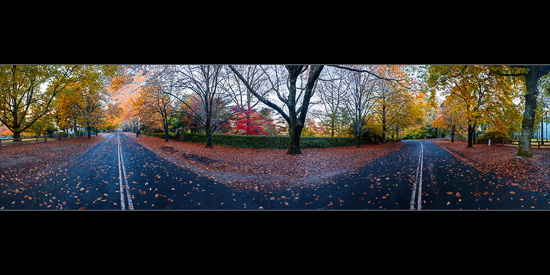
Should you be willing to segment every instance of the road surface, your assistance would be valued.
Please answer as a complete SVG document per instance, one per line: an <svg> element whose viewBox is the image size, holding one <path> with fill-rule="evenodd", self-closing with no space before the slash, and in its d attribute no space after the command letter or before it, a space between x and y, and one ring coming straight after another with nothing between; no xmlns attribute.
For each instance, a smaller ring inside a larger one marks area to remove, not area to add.
<svg viewBox="0 0 550 275"><path fill-rule="evenodd" d="M124 210L167 209L378 209L424 210L441 209L545 209L550 206L548 197L541 193L525 191L516 186L512 186L494 174L480 172L430 141L404 141L405 145L398 150L371 162L358 171L334 178L327 184L281 191L237 190L178 166L158 156L121 133L115 133L83 155L70 161L61 172L20 187L14 185L10 192L0 192L0 209L101 209Z"/></svg>

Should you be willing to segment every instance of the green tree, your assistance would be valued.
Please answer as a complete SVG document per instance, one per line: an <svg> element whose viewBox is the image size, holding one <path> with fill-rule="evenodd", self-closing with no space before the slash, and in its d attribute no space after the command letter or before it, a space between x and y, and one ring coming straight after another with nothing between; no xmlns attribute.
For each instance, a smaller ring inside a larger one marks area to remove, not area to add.
<svg viewBox="0 0 550 275"><path fill-rule="evenodd" d="M77 66L27 65L2 65L0 68L0 121L12 132L15 140L20 140L20 133L28 129L43 116L51 111L53 99L61 92L65 89L68 84L75 81L74 76ZM48 84L47 88L43 92L41 88L42 84Z"/></svg>

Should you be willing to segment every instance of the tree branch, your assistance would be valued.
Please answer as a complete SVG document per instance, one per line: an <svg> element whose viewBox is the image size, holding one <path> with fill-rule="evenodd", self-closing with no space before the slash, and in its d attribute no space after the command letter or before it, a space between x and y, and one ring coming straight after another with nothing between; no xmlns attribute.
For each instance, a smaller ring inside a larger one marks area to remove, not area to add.
<svg viewBox="0 0 550 275"><path fill-rule="evenodd" d="M246 80L232 65L228 65L229 67L245 85L250 92L263 103L279 112L284 119L290 124L290 119L288 115L278 106L272 102L262 96L254 90Z"/></svg>
<svg viewBox="0 0 550 275"><path fill-rule="evenodd" d="M357 69L343 66L337 65L327 65L329 66L347 70L351 71L360 72L365 72L370 74L380 79L392 82L392 81L396 81L402 87L410 90L412 88L403 85L402 83L401 85L401 81L408 83L406 80L402 79L398 79L388 78L382 77L368 70L361 69Z"/></svg>

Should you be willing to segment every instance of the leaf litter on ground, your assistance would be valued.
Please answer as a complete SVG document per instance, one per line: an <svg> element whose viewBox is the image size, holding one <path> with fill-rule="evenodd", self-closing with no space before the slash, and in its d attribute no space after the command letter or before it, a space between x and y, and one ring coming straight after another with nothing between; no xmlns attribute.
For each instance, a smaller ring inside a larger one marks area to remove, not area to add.
<svg viewBox="0 0 550 275"><path fill-rule="evenodd" d="M497 145L489 146L486 144L474 144L472 148L468 148L466 142L456 141L454 143L444 140L435 141L436 144L458 156L479 170L485 172L493 172L500 176L511 179L513 185L517 185L526 190L546 193L550 192L550 150L544 149L532 149L533 154L533 158L524 158L518 159L516 156L518 151L517 147Z"/></svg>
<svg viewBox="0 0 550 275"><path fill-rule="evenodd" d="M381 144L363 144L359 149L355 146L337 147L321 149L317 148L311 148L301 149L303 155L286 155L286 149L263 149L241 148L220 145L216 145L212 148L206 148L205 144L171 140L166 143L163 138L141 136L138 140L134 134L125 133L128 137L159 155L183 167L231 186L240 189L269 190L276 190L315 185L326 183L333 177L361 168L370 161L383 156L401 147L405 143Z"/></svg>

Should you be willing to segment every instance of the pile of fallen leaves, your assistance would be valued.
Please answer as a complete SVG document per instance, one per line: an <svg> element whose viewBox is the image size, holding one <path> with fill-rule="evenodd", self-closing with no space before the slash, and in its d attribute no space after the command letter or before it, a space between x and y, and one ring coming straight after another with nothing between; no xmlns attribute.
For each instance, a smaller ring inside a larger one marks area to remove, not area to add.
<svg viewBox="0 0 550 275"><path fill-rule="evenodd" d="M216 145L212 148L206 148L205 144L175 141L171 140L167 142L160 138L143 136L137 139L134 134L126 133L128 137L161 156L166 158L179 165L192 170L197 173L237 188L248 189L280 189L298 186L316 185L325 182L330 178L348 171L361 168L373 159L378 158L400 148L404 143L384 144L371 144L363 145L359 148L352 146L327 148L323 149L313 148L301 149L303 155L286 155L286 149L263 149L241 148L220 145Z"/></svg>
<svg viewBox="0 0 550 275"><path fill-rule="evenodd" d="M20 145L2 146L0 150L0 190L15 184L20 184L27 185L51 173L62 164L76 156L82 154L92 147L98 144L107 138L104 134L90 138L84 137L60 140L50 139L45 144L44 142Z"/></svg>
<svg viewBox="0 0 550 275"><path fill-rule="evenodd" d="M467 142L435 141L435 143L453 153L480 170L486 172L493 172L500 176L509 178L515 180L513 181L526 190L545 192L546 193L550 191L550 150L544 149L532 149L533 153L533 158L517 158L517 147L509 146L489 146L485 144L474 144L474 148L467 148Z"/></svg>

